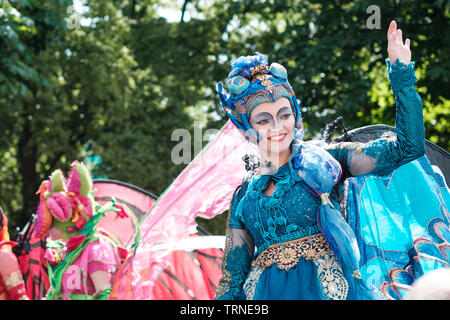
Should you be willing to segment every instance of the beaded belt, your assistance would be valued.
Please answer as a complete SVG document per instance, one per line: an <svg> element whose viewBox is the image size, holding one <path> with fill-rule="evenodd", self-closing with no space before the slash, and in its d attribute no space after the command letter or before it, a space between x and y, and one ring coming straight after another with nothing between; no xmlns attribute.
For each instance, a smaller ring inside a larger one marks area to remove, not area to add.
<svg viewBox="0 0 450 320"><path fill-rule="evenodd" d="M326 240L322 234L316 234L309 237L305 237L280 244L276 244L271 246L262 252L252 263L252 268L256 267L262 269L267 268L276 263L278 268L288 271L297 264L300 258L303 257L308 260L313 260L321 257L327 253L331 253L332 251Z"/></svg>

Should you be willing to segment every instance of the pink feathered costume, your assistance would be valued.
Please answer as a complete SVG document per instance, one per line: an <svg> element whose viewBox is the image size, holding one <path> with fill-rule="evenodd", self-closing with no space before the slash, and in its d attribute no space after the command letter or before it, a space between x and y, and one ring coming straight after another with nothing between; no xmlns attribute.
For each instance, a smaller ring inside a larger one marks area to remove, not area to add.
<svg viewBox="0 0 450 320"><path fill-rule="evenodd" d="M53 227L60 231L64 239L68 239L67 244L59 240L48 240L45 256L49 263L49 272L50 288L46 299L108 299L110 289L96 291L91 275L96 271L103 271L107 273L110 285L121 263L121 257L125 257L126 253L115 245L111 238L104 232L97 230L96 225L102 216L108 211L118 211L118 216L127 215L123 208L117 205L106 205L95 212L95 203L91 192L92 180L86 167L80 163L74 161L71 173L67 182L60 170L53 172L50 181L44 181L39 188L40 202L37 212L38 216L35 233L37 237L42 237Z"/></svg>

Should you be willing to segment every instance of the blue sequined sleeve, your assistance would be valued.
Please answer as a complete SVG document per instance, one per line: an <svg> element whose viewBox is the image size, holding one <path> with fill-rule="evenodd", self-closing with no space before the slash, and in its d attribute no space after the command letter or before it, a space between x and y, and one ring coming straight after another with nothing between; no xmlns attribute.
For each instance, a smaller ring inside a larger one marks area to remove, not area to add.
<svg viewBox="0 0 450 320"><path fill-rule="evenodd" d="M407 65L398 60L392 65L388 58L386 60L388 73L392 89L395 96L396 114L396 120L395 125L397 133L396 137L388 139L382 138L365 143L353 142L343 142L329 145L327 149L341 164L348 176L355 176L369 174L382 176L387 175L400 166L418 158L425 154L425 141L422 102L420 97L414 88L416 77L414 71L414 61Z"/></svg>
<svg viewBox="0 0 450 320"><path fill-rule="evenodd" d="M222 264L222 273L215 299L222 300L240 300L245 299L243 285L250 268L254 253L254 241L252 237L245 228L244 224L241 221L236 215L236 208L242 196L240 188L234 195L231 203L226 234L226 241Z"/></svg>

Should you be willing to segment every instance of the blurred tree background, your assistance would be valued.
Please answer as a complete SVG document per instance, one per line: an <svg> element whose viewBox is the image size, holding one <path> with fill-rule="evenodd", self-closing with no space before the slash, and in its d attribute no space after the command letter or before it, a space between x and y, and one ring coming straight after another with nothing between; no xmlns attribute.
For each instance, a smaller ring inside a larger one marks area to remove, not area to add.
<svg viewBox="0 0 450 320"><path fill-rule="evenodd" d="M450 150L449 133L450 112L449 91L450 57L448 44L450 0L406 1L346 1L168 0L2 0L0 7L0 204L7 212L11 221L10 231L24 224L36 207L38 198L35 194L40 182L58 167L67 171L73 159L87 161L89 156L96 156L102 163L92 168L93 174L132 183L155 194L161 194L186 165L174 165L171 160L171 150L179 141L171 141L171 133L179 127L193 132L195 123L201 123L203 130L221 127L225 122L215 90L216 84L227 76L232 59L259 51L288 68L290 82L299 97L306 128L306 139L318 136L323 126L341 114L348 129L379 123L395 125L395 106L386 71L386 32L390 21L394 18L406 37L411 39L412 60L416 63L417 89L423 99L426 137L446 150ZM212 221L199 221L204 228L215 234L224 233L225 213ZM380 28L372 28L368 20L374 13L367 10L372 4L379 7Z"/></svg>

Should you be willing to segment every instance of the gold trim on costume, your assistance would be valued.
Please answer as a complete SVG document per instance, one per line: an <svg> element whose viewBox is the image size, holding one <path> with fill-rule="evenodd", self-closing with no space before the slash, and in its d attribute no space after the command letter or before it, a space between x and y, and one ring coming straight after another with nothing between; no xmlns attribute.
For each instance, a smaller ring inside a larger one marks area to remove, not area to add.
<svg viewBox="0 0 450 320"><path fill-rule="evenodd" d="M332 204L329 198L329 193L322 193L320 196L322 203L322 205L327 205L327 204L332 206Z"/></svg>
<svg viewBox="0 0 450 320"><path fill-rule="evenodd" d="M250 68L251 72L251 77L254 77L260 75L265 75L267 73L268 67L267 65L257 65L257 66Z"/></svg>
<svg viewBox="0 0 450 320"><path fill-rule="evenodd" d="M23 280L22 275L20 271L15 271L10 274L3 277L4 282L6 287L8 290L17 286L23 283Z"/></svg>
<svg viewBox="0 0 450 320"><path fill-rule="evenodd" d="M230 228L228 227L227 226L226 234L226 238L224 252L222 260L222 275L220 279L219 280L218 287L216 291L215 298L216 299L222 296L228 292L230 288L229 284L232 279L232 275L231 274L226 268L228 254L230 251L232 247L232 237ZM229 214L227 225L229 226L230 216ZM231 209L231 204L230 207Z"/></svg>
<svg viewBox="0 0 450 320"><path fill-rule="evenodd" d="M289 84L285 83L275 83L270 85L270 90L271 88L274 97L272 98L270 94L265 90L259 90L252 94L244 97L241 100L237 101L235 105L237 110L240 114L247 114L250 109L256 105L261 103L274 102L279 99L285 95L292 97L295 95L292 89Z"/></svg>
<svg viewBox="0 0 450 320"><path fill-rule="evenodd" d="M229 291L229 282L231 281L232 275L226 270L224 270L223 273L222 277L220 278L218 288L216 292L216 297L218 297L222 296Z"/></svg>
<svg viewBox="0 0 450 320"><path fill-rule="evenodd" d="M263 270L258 268L253 268L250 272L244 284L243 289L247 300L254 300L254 298L256 290L256 286L258 282Z"/></svg>
<svg viewBox="0 0 450 320"><path fill-rule="evenodd" d="M297 264L300 258L302 257L308 260L312 260L317 259L328 253L332 252L331 248L322 234L317 234L310 237L305 237L287 242L283 243L283 245L279 244L272 245L261 253L252 263L252 268L265 269L276 263L278 268L288 271Z"/></svg>
<svg viewBox="0 0 450 320"><path fill-rule="evenodd" d="M346 300L348 292L349 286L347 281L343 273L342 268L337 259L335 255L331 253L323 256L321 259L314 260L314 264L318 267L318 277L322 287L324 293L328 299L337 300Z"/></svg>

